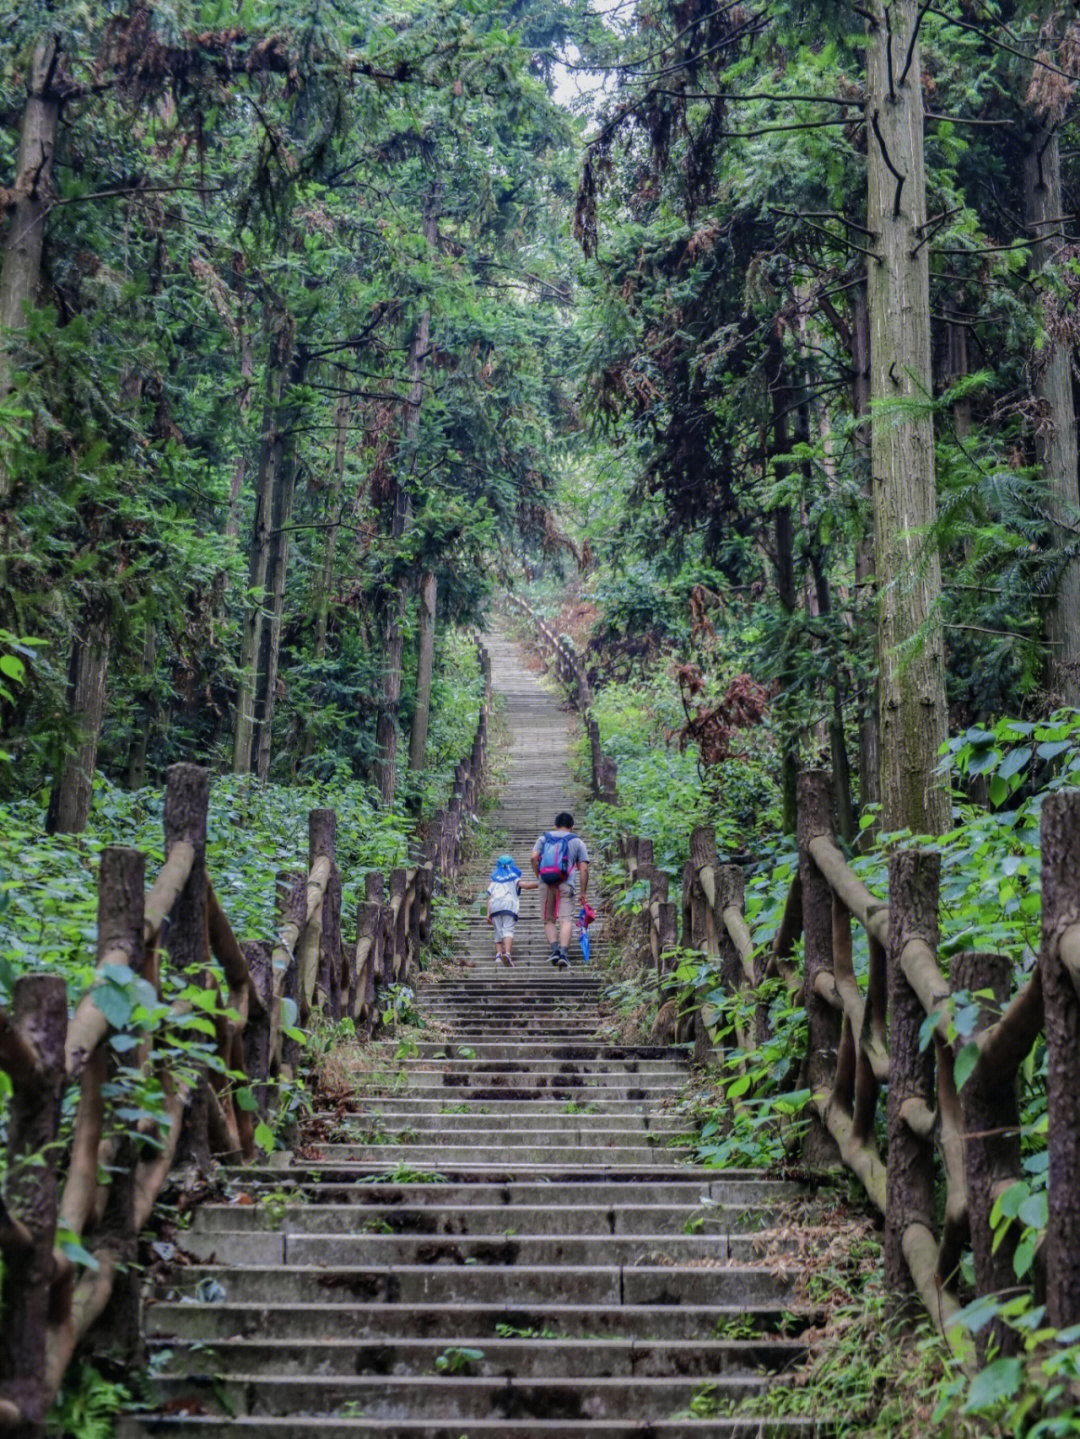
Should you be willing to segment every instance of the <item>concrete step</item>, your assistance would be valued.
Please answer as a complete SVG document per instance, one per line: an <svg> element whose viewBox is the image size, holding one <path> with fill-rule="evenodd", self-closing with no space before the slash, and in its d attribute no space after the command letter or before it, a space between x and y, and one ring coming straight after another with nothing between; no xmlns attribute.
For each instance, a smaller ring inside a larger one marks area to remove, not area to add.
<svg viewBox="0 0 1080 1439"><path fill-rule="evenodd" d="M537 1065L556 1063L577 1066L611 1066L634 1073L648 1072L652 1066L662 1071L679 1069L680 1052L661 1047L606 1046L578 1041L564 1044L520 1041L512 1038L484 1041L463 1045L448 1038L420 1041L403 1060L404 1067L411 1068L432 1060L451 1061L454 1066L461 1060L470 1065L497 1062L497 1067L503 1069L526 1065L531 1072ZM373 1044L371 1052L393 1059L397 1041Z"/></svg>
<svg viewBox="0 0 1080 1439"><path fill-rule="evenodd" d="M777 1181L755 1172L704 1171L687 1168L612 1178L606 1171L596 1171L584 1178L578 1173L540 1170L530 1175L466 1176L447 1175L432 1183L383 1180L334 1167L320 1172L301 1166L291 1170L260 1169L223 1171L227 1185L244 1200L222 1207L247 1211L264 1206L270 1211L289 1201L312 1210L327 1206L464 1208L478 1206L545 1206L708 1205L743 1207L747 1212L766 1209L806 1195L808 1187L791 1181Z"/></svg>
<svg viewBox="0 0 1080 1439"><path fill-rule="evenodd" d="M802 1340L771 1337L748 1340L697 1340L657 1341L620 1337L580 1339L486 1338L478 1344L473 1336L452 1333L437 1339L412 1339L387 1336L372 1340L299 1337L276 1339L218 1339L212 1348L218 1373L275 1374L281 1377L309 1376L430 1375L440 1372L436 1360L456 1350L469 1349L475 1357L459 1359L464 1373L487 1378L659 1377L672 1376L690 1377L743 1376L786 1369L806 1356L807 1346ZM160 1356L154 1373L169 1378L206 1373L207 1356L201 1345L175 1347L175 1341L155 1340L150 1351Z"/></svg>
<svg viewBox="0 0 1080 1439"><path fill-rule="evenodd" d="M345 1409L345 1417L390 1420L438 1415L441 1420L514 1419L638 1418L643 1414L668 1413L687 1408L703 1386L699 1376L542 1378L516 1381L505 1377L473 1377L467 1374L392 1376L283 1376L235 1373L155 1379L153 1387L161 1404L170 1406L196 1401L209 1413L290 1416L298 1412L331 1416ZM767 1379L757 1376L722 1375L708 1380L716 1398L734 1403L765 1390Z"/></svg>
<svg viewBox="0 0 1080 1439"><path fill-rule="evenodd" d="M645 1143L687 1136L687 1125L677 1119L650 1119L645 1115L621 1119L598 1111L593 1114L538 1114L515 1122L512 1133L519 1143L550 1144L595 1142L601 1144ZM509 1125L498 1115L474 1115L416 1116L411 1122L398 1116L386 1120L377 1112L366 1116L345 1116L336 1123L334 1136L337 1140L381 1144L396 1139L403 1144L414 1142L451 1142L455 1145L474 1143L487 1146L508 1131Z"/></svg>
<svg viewBox="0 0 1080 1439"><path fill-rule="evenodd" d="M317 1121L331 1121L369 1112L404 1118L497 1114L509 1124L528 1115L559 1114L582 1114L582 1102L572 1097L559 1097L541 1093L531 1098L500 1091L499 1099L491 1101L441 1094L435 1098L391 1093L375 1097L369 1095L356 1101L360 1108L341 1111L317 1110L311 1117ZM648 1101L627 1099L622 1095L605 1095L589 1102L585 1112L618 1115L681 1118L681 1112L672 1104L652 1104Z"/></svg>
<svg viewBox="0 0 1080 1439"><path fill-rule="evenodd" d="M600 1309L590 1304L542 1304L516 1308L502 1303L462 1302L449 1306L411 1303L299 1302L232 1303L207 1300L198 1303L158 1300L146 1305L146 1330L156 1338L210 1341L239 1338L292 1340L296 1337L359 1340L414 1338L441 1341L449 1332L485 1347L486 1341L498 1337L497 1325L526 1337L559 1340L588 1337L606 1337L680 1343L732 1335L764 1337L798 1334L818 1321L819 1315L803 1306L768 1303L725 1305L714 1303L659 1306L627 1304Z"/></svg>
<svg viewBox="0 0 1080 1439"><path fill-rule="evenodd" d="M589 1233L516 1232L510 1225L511 1210L503 1233L355 1232L262 1231L248 1228L188 1232L181 1245L204 1264L314 1266L341 1268L432 1265L549 1267L558 1265L585 1268L670 1264L676 1266L707 1262L753 1264L757 1254L754 1235L716 1231L611 1234Z"/></svg>
<svg viewBox="0 0 1080 1439"><path fill-rule="evenodd" d="M662 1144L651 1147L646 1144L618 1143L613 1141L563 1144L557 1142L531 1143L526 1136L510 1135L505 1143L477 1146L442 1143L427 1143L375 1145L324 1143L313 1146L322 1161L335 1164L345 1162L380 1168L405 1165L428 1170L474 1163L490 1166L512 1166L516 1164L562 1164L587 1165L605 1157L620 1165L641 1166L670 1163L674 1149Z"/></svg>
<svg viewBox="0 0 1080 1439"><path fill-rule="evenodd" d="M355 1204L203 1204L197 1211L189 1234L180 1236L183 1247L190 1250L190 1236L242 1231L316 1235L374 1233L469 1235L549 1235L664 1235L697 1232L715 1233L754 1232L768 1222L769 1214L742 1206L700 1205L693 1197L682 1203L635 1204L632 1198L612 1204L587 1203L511 1205L503 1203L465 1206L432 1203L367 1206Z"/></svg>
<svg viewBox="0 0 1080 1439"><path fill-rule="evenodd" d="M305 1415L284 1418L239 1416L233 1420L195 1412L123 1420L117 1439L141 1439L145 1436L174 1436L188 1432L200 1439L339 1439L457 1439L464 1438L460 1420L428 1417L414 1420ZM579 1420L500 1417L496 1419L470 1419L464 1439L653 1439L761 1439L812 1439L829 1431L829 1425L806 1419L710 1418L660 1419L645 1422L635 1419L587 1419Z"/></svg>
<svg viewBox="0 0 1080 1439"><path fill-rule="evenodd" d="M394 1268L311 1265L192 1266L176 1272L172 1283L178 1295L207 1296L218 1301L310 1303L321 1300L458 1304L496 1301L508 1305L552 1303L633 1304L733 1303L774 1304L781 1302L790 1289L793 1275L782 1270L706 1261L695 1265L609 1265L570 1267L563 1265L399 1265Z"/></svg>

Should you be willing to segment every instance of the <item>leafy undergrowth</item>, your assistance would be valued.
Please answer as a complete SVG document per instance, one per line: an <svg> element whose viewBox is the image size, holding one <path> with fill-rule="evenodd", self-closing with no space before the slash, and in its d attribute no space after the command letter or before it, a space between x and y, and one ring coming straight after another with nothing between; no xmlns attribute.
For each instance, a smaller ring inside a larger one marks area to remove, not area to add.
<svg viewBox="0 0 1080 1439"><path fill-rule="evenodd" d="M96 870L102 848L117 844L131 845L146 853L148 880L163 864L162 791L156 787L124 792L98 776L89 826L81 835L46 835L41 807L26 801L0 806L0 995L23 970L42 969L63 973L78 987L90 981L96 936ZM307 870L309 812L314 807L332 807L338 814L338 862L343 874L343 912L354 913L366 872L400 866L407 858L409 822L403 812L378 810L369 790L358 782L304 786L262 785L247 777L218 776L211 787L208 827L208 867L216 891L239 937L261 938L274 933L274 874L281 869Z"/></svg>
<svg viewBox="0 0 1080 1439"><path fill-rule="evenodd" d="M841 1439L920 1439L929 1432L969 1439L987 1433L979 1416L957 1413L947 1417L939 1411L939 1396L952 1377L953 1365L948 1348L927 1319L903 1311L885 1285L881 1237L870 1220L859 1212L858 1202L840 1194L831 1217L813 1226L759 1235L763 1262L792 1267L791 1236L803 1238L797 1253L799 1276L795 1297L820 1315L817 1324L803 1333L810 1347L806 1360L773 1388L728 1410L780 1418L816 1417L828 1422L830 1433Z"/></svg>

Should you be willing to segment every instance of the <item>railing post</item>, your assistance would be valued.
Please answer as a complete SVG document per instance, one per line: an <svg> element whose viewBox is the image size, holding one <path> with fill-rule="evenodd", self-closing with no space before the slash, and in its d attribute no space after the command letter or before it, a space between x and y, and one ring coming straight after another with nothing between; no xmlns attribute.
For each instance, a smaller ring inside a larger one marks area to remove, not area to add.
<svg viewBox="0 0 1080 1439"><path fill-rule="evenodd" d="M418 911L418 936L420 943L426 944L430 939L432 919L433 876L433 867L429 862L418 866L416 878Z"/></svg>
<svg viewBox="0 0 1080 1439"><path fill-rule="evenodd" d="M888 1152L886 1173L885 1266L887 1283L896 1294L910 1294L914 1287L905 1247L921 1228L934 1237L934 1152L931 1137L914 1131L903 1114L904 1104L914 1101L923 1110L933 1110L935 1098L933 1045L920 1046L920 1031L927 1015L922 1003L905 976L902 963L906 945L919 940L935 953L938 945L938 901L940 857L931 851L905 850L892 854L889 867L889 925L887 949L890 1056L888 1099ZM803 893L804 916L808 910L805 881Z"/></svg>
<svg viewBox="0 0 1080 1439"><path fill-rule="evenodd" d="M963 1129L963 1147L970 1234L974 1262L976 1291L979 1296L1006 1291L1017 1283L1012 1263L1018 1239L1013 1225L994 1251L990 1214L998 1191L1021 1177L1020 1114L1015 1070L984 1076L979 1065L958 1093ZM1012 985L1012 964L1007 956L981 952L961 952L953 959L950 976L952 989L970 992L979 1008L978 1029L986 1029L998 1019L1009 999ZM1008 1325L994 1324L991 1330L1001 1352L1016 1352L1020 1335ZM977 1336L983 1355L991 1332L983 1331ZM957 1050L965 1043L965 1036L957 1041Z"/></svg>
<svg viewBox="0 0 1080 1439"><path fill-rule="evenodd" d="M57 1165L51 1153L59 1132L61 1096L65 1080L65 1043L67 1028L67 996L65 979L57 975L32 974L19 977L12 986L11 1021L37 1051L39 1070L30 1080L16 1082L8 1105L6 1206L21 1228L24 1242L5 1249L0 1297L0 1402L13 1406L21 1419L11 1429L18 1439L35 1439L42 1433L49 1401L46 1389L46 1339L58 1202Z"/></svg>
<svg viewBox="0 0 1080 1439"><path fill-rule="evenodd" d="M828 884L810 854L809 843L820 835L832 835L832 783L827 771L805 770L798 776L798 844L804 932L804 1002L807 1018L807 1051L804 1080L815 1096L831 1092L841 1030L840 1016L815 989L818 974L832 974L832 895ZM811 1102L809 1124L803 1140L803 1157L810 1166L827 1166L838 1162L838 1149Z"/></svg>
<svg viewBox="0 0 1080 1439"><path fill-rule="evenodd" d="M188 878L171 912L167 941L171 963L179 973L187 969L204 976L209 963L207 877L205 857L210 780L210 770L190 763L176 763L167 770L164 813L165 858L176 844L185 841L193 846L194 856ZM186 1112L181 1143L182 1153L205 1174L210 1164L209 1108L212 1102L208 1080L204 1072L199 1078Z"/></svg>
<svg viewBox="0 0 1080 1439"><path fill-rule="evenodd" d="M742 868L738 865L724 864L717 869L716 890L715 923L718 939L722 984L732 995L738 994L743 987L744 977L741 957L723 921L723 911L731 905L742 913L744 903L745 879Z"/></svg>
<svg viewBox="0 0 1080 1439"><path fill-rule="evenodd" d="M342 1013L341 876L335 861L337 818L335 810L322 808L309 811L309 872L318 859L325 857L330 860L330 872L320 913L320 925L317 980L324 1007L329 1017L339 1019Z"/></svg>
<svg viewBox="0 0 1080 1439"><path fill-rule="evenodd" d="M138 1349L141 1277L136 1272L138 1241L135 1217L135 1172L138 1152L131 1132L118 1137L99 1235L98 1254L109 1254L117 1261L117 1272L107 1310L107 1324L110 1340L134 1361ZM97 957L99 964L110 949L129 954L131 967L141 969L144 949L145 856L136 849L109 847L102 852L99 872ZM110 1071L115 1071L115 1056L111 1050Z"/></svg>
<svg viewBox="0 0 1080 1439"><path fill-rule="evenodd" d="M291 923L297 928L298 938L296 948L298 950L306 916L306 876L298 872L285 872L277 873L275 892L277 923L279 929ZM306 1022L305 1006L301 992L298 954L295 949L281 982L281 1001L292 1000L301 1023ZM290 1081L295 1075L300 1053L299 1044L281 1033L280 1041L279 1078Z"/></svg>
<svg viewBox="0 0 1080 1439"><path fill-rule="evenodd" d="M1041 810L1042 878L1042 940L1040 957L1048 1064L1049 1217L1045 1244L1047 1265L1046 1322L1058 1329L1080 1323L1080 1125L1080 789L1047 794Z"/></svg>
<svg viewBox="0 0 1080 1439"><path fill-rule="evenodd" d="M694 936L694 947L713 957L718 955L718 938L713 907L703 886L702 875L707 871L712 878L712 892L715 898L715 877L718 866L713 825L696 826L690 837L690 867L692 871L689 894L691 917L691 931ZM712 1049L712 1039L702 1001L696 997L692 1016L695 1063L702 1064L707 1061Z"/></svg>
<svg viewBox="0 0 1080 1439"><path fill-rule="evenodd" d="M389 894L393 928L391 938L390 969L390 978L392 983L407 983L406 967L407 963L405 912L405 897L407 880L405 868L396 868L391 871L389 882ZM393 902L396 898L398 905L395 913L393 909Z"/></svg>
<svg viewBox="0 0 1080 1439"><path fill-rule="evenodd" d="M243 1047L244 1069L256 1100L260 1117L265 1118L269 1108L269 1082L273 1058L271 1051L273 994L272 944L265 941L246 941L241 943L241 948L255 992L263 1008L249 1014L243 1030Z"/></svg>

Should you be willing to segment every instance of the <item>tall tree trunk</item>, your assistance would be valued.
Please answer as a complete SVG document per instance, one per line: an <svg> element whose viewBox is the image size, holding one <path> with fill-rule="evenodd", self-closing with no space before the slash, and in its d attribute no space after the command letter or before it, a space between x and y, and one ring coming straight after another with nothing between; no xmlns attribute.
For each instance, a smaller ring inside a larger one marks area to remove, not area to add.
<svg viewBox="0 0 1080 1439"><path fill-rule="evenodd" d="M869 427L870 397L869 315L866 276L852 291L851 346L853 414L857 425L854 435L854 461L856 482L867 503L868 523L856 545L855 560L856 607L859 614L872 613L871 599L874 588L874 541L872 511L873 498L870 431ZM878 728L878 685L875 677L860 680L856 695L859 718L859 800L861 809L878 802L880 795Z"/></svg>
<svg viewBox="0 0 1080 1439"><path fill-rule="evenodd" d="M270 504L269 553L267 568L267 614L262 625L257 663L253 710L254 730L254 764L259 780L265 783L269 778L273 720L277 694L281 640L290 543L290 531L296 482L296 444L295 427L299 418L299 408L292 398L297 388L304 383L308 362L306 348L300 347L294 352L286 380L288 397L282 406L278 431L279 460L275 468L276 482Z"/></svg>
<svg viewBox="0 0 1080 1439"><path fill-rule="evenodd" d="M1048 682L1056 703L1080 706L1080 548L1077 431L1072 387L1071 344L1054 335L1051 325L1044 346L1037 360L1035 392L1044 405L1048 422L1036 431L1036 454L1046 479L1052 546L1062 559L1062 570L1054 602L1046 620L1050 655ZM1051 276L1063 245L1061 169L1057 130L1041 125L1036 129L1025 162L1025 214L1027 229L1035 242L1032 248L1032 269Z"/></svg>
<svg viewBox="0 0 1080 1439"><path fill-rule="evenodd" d="M416 695L416 702L410 741L409 770L415 773L424 770L430 713L430 701L434 654L435 622L437 595L437 575L429 570L423 576L420 587L420 601Z"/></svg>
<svg viewBox="0 0 1080 1439"><path fill-rule="evenodd" d="M928 535L936 515L929 297L921 65L915 29L920 12L916 0L875 1L867 48L868 218L880 258L869 266L870 390L874 407L896 400L925 401L925 414L871 416L871 449L878 625L880 777L883 827L935 834L946 830L950 821L948 795L938 767L938 750L947 733L943 639L938 609L941 591L939 552Z"/></svg>
<svg viewBox="0 0 1080 1439"><path fill-rule="evenodd" d="M832 765L832 772L836 817L839 835L850 845L855 839L857 833L855 811L852 801L851 774L844 732L843 697L843 679L841 666L834 651L830 665L829 701L830 709L827 725ZM832 613L830 585L820 552L815 548L811 550L810 560L819 614L827 623Z"/></svg>
<svg viewBox="0 0 1080 1439"><path fill-rule="evenodd" d="M77 732L77 746L64 758L51 792L46 824L48 833L79 833L85 828L89 815L98 743L106 705L106 687L110 640L107 607L103 601L92 601L83 608L80 633L73 636L68 679L68 711Z"/></svg>
<svg viewBox="0 0 1080 1439"><path fill-rule="evenodd" d="M781 687L780 708L782 716L781 749L782 826L786 833L793 833L796 827L799 750L797 727L794 722L791 695L794 678L791 656L792 642L790 632L797 606L794 560L794 534L791 507L780 504L773 513L775 580L778 602L790 625L777 666L777 678ZM782 343L775 333L769 340L768 377L773 411L770 449L773 457L790 453L788 410L792 395L786 372ZM790 471L790 465L782 462L775 465L777 481Z"/></svg>
<svg viewBox="0 0 1080 1439"><path fill-rule="evenodd" d="M332 592L342 493L343 489L349 417L349 397L343 394L338 401L335 414L336 432L335 455L326 506L326 539L315 599L316 620L313 646L315 656L321 658L326 654L330 600Z"/></svg>
<svg viewBox="0 0 1080 1439"><path fill-rule="evenodd" d="M0 329L13 332L23 326L26 306L34 302L39 289L46 220L52 195L52 170L61 101L55 88L61 57L57 37L48 37L37 44L31 58L27 97L21 123L12 206L0 270ZM10 390L10 353L6 345L0 347L0 399ZM10 475L0 472L0 497L6 497L10 489Z"/></svg>
<svg viewBox="0 0 1080 1439"><path fill-rule="evenodd" d="M156 631L148 624L144 638L143 649L138 668L140 695L133 705L135 713L135 730L129 747L128 766L128 789L140 789L146 782L149 731L157 706L151 681L156 659Z"/></svg>
<svg viewBox="0 0 1080 1439"><path fill-rule="evenodd" d="M11 390L14 347L8 335L24 327L26 307L36 301L41 280L41 262L47 217L52 197L53 161L60 111L60 97L55 88L61 57L58 39L52 35L36 44L30 60L26 103L23 111L9 219L0 264L0 402ZM0 435L0 581L6 576L9 546L9 512L15 480L10 442Z"/></svg>
<svg viewBox="0 0 1080 1439"><path fill-rule="evenodd" d="M375 779L384 804L392 804L397 782L398 716L402 686L404 630L410 587L403 576L388 597L385 624L382 685L377 714ZM410 347L408 366L409 385L403 439L399 452L390 539L396 545L404 536L409 526L411 511L405 471L414 469L423 395L423 374L429 348L430 310L424 309L418 318ZM425 211L424 235L433 252L437 241L437 221L432 194Z"/></svg>
<svg viewBox="0 0 1080 1439"><path fill-rule="evenodd" d="M256 712L257 696L266 694L259 670L268 652L264 634L272 601L275 549L275 530L280 528L281 492L288 437L282 433L288 426L283 407L294 343L294 329L291 319L280 309L273 310L270 319L271 334L258 462L256 505L249 548L248 597L249 610L242 629L241 676L238 692L233 767L235 774L249 774L256 751L256 736L259 720Z"/></svg>

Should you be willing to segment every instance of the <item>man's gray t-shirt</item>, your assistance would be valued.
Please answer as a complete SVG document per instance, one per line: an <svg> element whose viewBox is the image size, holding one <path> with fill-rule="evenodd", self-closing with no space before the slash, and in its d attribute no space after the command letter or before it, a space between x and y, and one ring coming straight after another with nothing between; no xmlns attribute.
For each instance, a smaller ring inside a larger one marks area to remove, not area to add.
<svg viewBox="0 0 1080 1439"><path fill-rule="evenodd" d="M570 874L567 882L571 888L576 889L578 876L577 871L579 865L590 862L586 845L579 835L572 834L567 849L567 861L570 868ZM554 829L540 834L531 852L533 856L539 858L543 847L544 833L555 835L563 835L569 831Z"/></svg>

